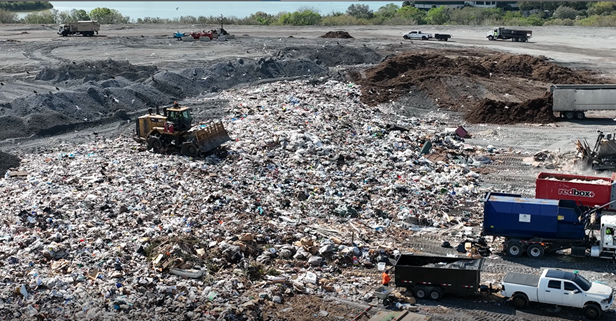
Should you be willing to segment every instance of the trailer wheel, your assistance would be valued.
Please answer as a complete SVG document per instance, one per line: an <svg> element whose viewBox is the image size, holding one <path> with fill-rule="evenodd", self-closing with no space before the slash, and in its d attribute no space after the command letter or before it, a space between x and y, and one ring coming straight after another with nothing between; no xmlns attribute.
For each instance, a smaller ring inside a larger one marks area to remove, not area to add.
<svg viewBox="0 0 616 321"><path fill-rule="evenodd" d="M514 257L520 257L522 254L523 253L523 249L522 245L518 242L509 242L506 246L506 253L511 256Z"/></svg>
<svg viewBox="0 0 616 321"><path fill-rule="evenodd" d="M533 258L538 259L543 257L545 252L544 248L540 245L536 244L533 244L529 246L527 250L527 255L531 258Z"/></svg>
<svg viewBox="0 0 616 321"><path fill-rule="evenodd" d="M417 299L425 299L427 296L428 295L426 289L422 287L416 287L414 293L414 297Z"/></svg>
<svg viewBox="0 0 616 321"><path fill-rule="evenodd" d="M576 112L575 117L578 120L582 120L586 117L585 116L584 112Z"/></svg>
<svg viewBox="0 0 616 321"><path fill-rule="evenodd" d="M441 299L442 295L442 293L440 289L432 289L429 294L430 295L430 299L437 301Z"/></svg>
<svg viewBox="0 0 616 321"><path fill-rule="evenodd" d="M512 298L512 302L514 306L518 309L523 309L527 307L529 303L529 301L526 295L518 293L519 294L515 294Z"/></svg>
<svg viewBox="0 0 616 321"><path fill-rule="evenodd" d="M564 113L566 119L569 120L573 120L575 116L575 113L572 111L567 111L566 113L565 111L565 115Z"/></svg>
<svg viewBox="0 0 616 321"><path fill-rule="evenodd" d="M588 319L595 320L599 319L601 315L601 310L596 304L590 303L586 303L583 309L584 314Z"/></svg>

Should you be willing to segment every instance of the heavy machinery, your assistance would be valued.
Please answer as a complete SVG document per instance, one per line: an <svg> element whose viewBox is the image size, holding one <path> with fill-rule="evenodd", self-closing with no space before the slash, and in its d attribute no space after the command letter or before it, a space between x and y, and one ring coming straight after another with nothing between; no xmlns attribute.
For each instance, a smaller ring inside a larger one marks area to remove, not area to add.
<svg viewBox="0 0 616 321"><path fill-rule="evenodd" d="M198 40L202 37L208 37L211 41L213 38L213 33L211 32L202 31L199 31L195 32L191 32L190 35L193 39Z"/></svg>
<svg viewBox="0 0 616 321"><path fill-rule="evenodd" d="M221 122L207 126L202 125L194 127L192 125L192 120L191 109L174 103L173 107L167 108L163 108L163 114L160 114L158 108L154 114L151 108L147 115L139 117L136 122L136 133L134 137L135 141L142 143L146 143L148 150L152 149L156 152L175 151L179 151L183 155L192 157L196 157L217 147L230 140L229 136Z"/></svg>
<svg viewBox="0 0 616 321"><path fill-rule="evenodd" d="M80 34L84 36L93 36L96 32L97 36L100 29L100 23L96 21L79 21L75 23L68 23L60 25L57 34L65 37L66 36L76 34Z"/></svg>
<svg viewBox="0 0 616 321"><path fill-rule="evenodd" d="M583 142L577 141L576 145L578 152L581 156L581 166L595 170L611 170L616 169L616 134L604 134L600 130L597 139L593 148L592 149L585 139Z"/></svg>

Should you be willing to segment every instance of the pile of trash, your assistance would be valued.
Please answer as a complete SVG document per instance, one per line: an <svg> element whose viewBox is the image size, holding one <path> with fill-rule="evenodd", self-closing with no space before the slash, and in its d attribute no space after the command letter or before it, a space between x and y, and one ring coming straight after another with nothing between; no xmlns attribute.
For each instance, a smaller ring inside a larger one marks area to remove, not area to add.
<svg viewBox="0 0 616 321"><path fill-rule="evenodd" d="M348 39L353 38L348 32L344 31L330 31L320 37L323 38L337 38Z"/></svg>
<svg viewBox="0 0 616 321"><path fill-rule="evenodd" d="M120 312L129 313L132 319L151 319L153 314L166 318L180 313L189 317L259 320L263 304L278 304L294 294L337 296L360 302L374 302L374 288L379 282L378 262L389 266L398 252L415 250L401 245L422 226L448 227L473 225L481 208L480 177L467 162L453 162L454 157L471 158L477 151L436 119L404 118L385 108L369 108L359 102L360 87L328 80L318 84L302 81L274 83L224 92L199 100L222 99L234 102L223 122L233 140L223 149L203 159L152 153L126 136L110 139L98 138L89 143L75 146L64 143L47 154L25 155L18 170L26 176L0 179L0 202L4 206L0 236L0 299L15 318L59 318L65 315L91 319L110 317ZM435 151L441 158L432 162L428 157Z"/></svg>

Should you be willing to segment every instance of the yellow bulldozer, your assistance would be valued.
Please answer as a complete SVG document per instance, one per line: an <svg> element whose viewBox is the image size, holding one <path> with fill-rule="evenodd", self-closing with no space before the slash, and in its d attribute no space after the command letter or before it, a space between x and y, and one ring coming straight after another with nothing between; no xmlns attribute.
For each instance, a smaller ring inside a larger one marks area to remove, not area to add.
<svg viewBox="0 0 616 321"><path fill-rule="evenodd" d="M192 116L189 107L179 106L176 101L171 108L163 108L163 114L159 114L159 107L156 108L156 113L150 108L147 115L139 117L136 122L136 133L134 136L135 141L142 143L146 143L148 150L152 149L156 152L177 151L186 156L195 157L218 147L227 141L231 140L222 123L221 122L207 126L201 125L193 128L192 123Z"/></svg>

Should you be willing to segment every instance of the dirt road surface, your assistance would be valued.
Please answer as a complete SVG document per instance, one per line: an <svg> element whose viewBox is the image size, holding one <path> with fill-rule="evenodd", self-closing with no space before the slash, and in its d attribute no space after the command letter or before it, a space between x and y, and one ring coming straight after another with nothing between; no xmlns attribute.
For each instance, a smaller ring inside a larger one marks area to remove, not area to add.
<svg viewBox="0 0 616 321"><path fill-rule="evenodd" d="M402 35L410 30L412 26L356 26L340 28L306 27L224 26L235 38L228 41L193 41L187 37L180 41L171 38L172 33L212 29L217 26L169 25L103 25L99 36L85 38L80 36L62 37L55 34L57 25L0 25L0 81L4 84L0 89L0 103L6 103L42 92L75 92L77 84L69 82L53 82L36 79L42 69L101 60L127 61L134 66L157 66L157 72L181 72L187 68L206 67L218 62L253 60L279 55L283 51L287 57L312 57L313 61L340 52L336 45L362 51L372 50L381 56L426 50L442 50L453 56L455 52L497 51L546 57L557 64L574 69L591 69L609 82L616 78L616 32L613 28L533 27L533 38L527 43L504 41L489 41L484 37L491 27L447 26L421 26L423 32L453 34L449 42L403 40ZM577 122L559 121L549 124L520 124L514 125L466 124L462 113L434 108L419 109L404 103L401 113L421 113L445 119L450 127L463 126L474 137L465 141L470 144L508 149L519 152L486 166L491 172L484 176L484 188L533 196L535 175L546 168L533 166L527 159L540 150L573 152L575 141L585 139L593 143L599 130L611 133L616 127L616 112L589 113L586 120ZM441 320L584 320L580 310L564 308L558 311L549 305L518 312L500 298L492 296L466 298L448 297L439 302L420 302L421 312ZM537 273L544 267L550 267L577 270L589 277L616 287L615 263L596 259L576 259L562 255L550 255L539 261L526 258L513 259L497 255L487 259L483 282L497 280L509 271ZM72 129L46 137L31 135L24 137L16 136L0 141L0 149L12 153L37 152L61 143L77 143L92 139L94 133L114 137L133 129L128 120L110 120ZM455 239L452 231L434 230L429 237L410 237L408 244L399 245L434 254L454 253L439 246L442 241ZM355 54L340 55L325 62L330 76L347 67L359 64L363 68L379 62L378 57L364 56L354 60ZM343 30L351 33L352 39L323 39L318 37L331 30ZM214 117L224 111L225 101L213 106L201 106L204 114ZM135 115L145 109L145 105L131 110ZM261 80L252 78L241 82L248 84ZM603 319L614 319L615 315L609 312ZM521 89L533 83L520 84Z"/></svg>

